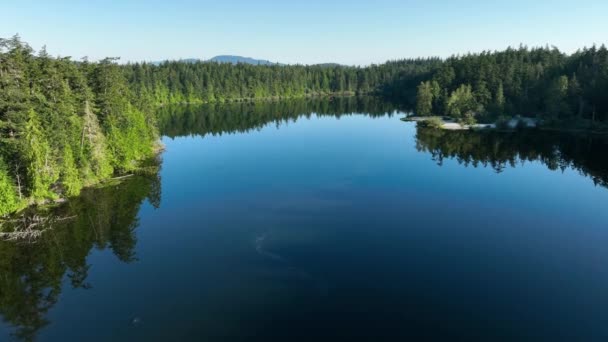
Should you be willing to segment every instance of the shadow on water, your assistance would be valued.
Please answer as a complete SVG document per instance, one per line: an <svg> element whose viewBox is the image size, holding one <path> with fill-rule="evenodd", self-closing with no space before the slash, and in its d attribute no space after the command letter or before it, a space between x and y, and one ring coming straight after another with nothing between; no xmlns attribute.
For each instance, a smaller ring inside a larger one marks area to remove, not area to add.
<svg viewBox="0 0 608 342"><path fill-rule="evenodd" d="M135 250L136 242L135 231L139 224L137 216L144 199L157 208L160 204L161 194L159 172L160 160L153 160L144 168L145 172L119 181L114 181L101 187L83 190L81 195L58 207L23 213L24 216L47 217L54 217L59 219L45 220L46 227L39 228L46 231L34 241L0 241L0 315L4 321L12 330L11 335L17 341L33 341L40 330L51 323L46 316L57 302L61 294L63 286L69 286L73 288L88 289L94 285L87 282L88 273L90 266L87 262L87 257L93 248L101 250L110 249L121 262L130 263L136 260ZM8 226L12 223L4 222L4 231L14 231L15 227Z"/></svg>
<svg viewBox="0 0 608 342"><path fill-rule="evenodd" d="M478 131L480 132L439 130L418 126L416 134L416 147L418 151L429 153L440 167L446 159L453 159L462 165L476 167L480 166L493 168L497 173L502 173L508 166L513 168L526 162L538 161L551 170L561 170L572 169L576 170L582 175L590 179L597 185L608 187L608 156L605 152L608 147L608 141L605 137L589 135L580 135L533 130L527 130L511 133L491 131Z"/></svg>

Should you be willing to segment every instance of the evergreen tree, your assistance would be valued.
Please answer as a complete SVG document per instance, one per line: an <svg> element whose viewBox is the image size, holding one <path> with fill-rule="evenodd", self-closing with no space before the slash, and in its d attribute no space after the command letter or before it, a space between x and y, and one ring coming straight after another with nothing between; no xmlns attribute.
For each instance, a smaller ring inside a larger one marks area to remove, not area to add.
<svg viewBox="0 0 608 342"><path fill-rule="evenodd" d="M505 101L504 90L502 82L500 82L494 98L495 102L495 110L498 115L500 115L504 114L505 106Z"/></svg>
<svg viewBox="0 0 608 342"><path fill-rule="evenodd" d="M35 199L39 199L55 197L50 188L53 183L58 180L58 174L56 166L53 161L52 151L42 130L37 113L31 108L28 113L28 120L25 126L22 148L22 154L27 168L28 176L28 188L31 196Z"/></svg>
<svg viewBox="0 0 608 342"><path fill-rule="evenodd" d="M417 115L422 116L427 116L432 114L433 110L432 103L433 105L433 88L430 82L422 82L418 87L416 106L416 111Z"/></svg>
<svg viewBox="0 0 608 342"><path fill-rule="evenodd" d="M568 78L565 76L560 76L552 81L547 89L547 93L545 97L545 106L547 110L547 116L551 118L556 119L566 117L570 114L570 110L568 107L567 99L569 86L568 85Z"/></svg>
<svg viewBox="0 0 608 342"><path fill-rule="evenodd" d="M0 39L0 157L3 161L0 173L0 198L4 204L0 205L2 214L18 208L22 202L35 202L64 195L75 197L83 186L90 185L109 177L116 171L132 170L143 160L150 156L158 136L154 113L155 107L152 92L145 86L131 88L127 81L125 68L117 65L114 59L106 59L99 63L89 63L86 59L79 63L74 62L67 58L51 58L44 47L36 56L30 47L16 36L10 39ZM144 67L136 78L143 84L149 72Z"/></svg>
<svg viewBox="0 0 608 342"><path fill-rule="evenodd" d="M68 196L75 196L79 194L83 186L83 184L76 166L71 147L67 144L64 148L64 152L62 160L63 164L61 168L61 172L60 179L62 183L65 188L65 194Z"/></svg>
<svg viewBox="0 0 608 342"><path fill-rule="evenodd" d="M0 216L3 216L13 212L18 208L19 204L19 199L17 193L15 189L15 185L10 177L6 166L3 160L0 157Z"/></svg>
<svg viewBox="0 0 608 342"><path fill-rule="evenodd" d="M490 119L506 114L534 116L563 124L574 118L594 129L608 123L608 50L605 46L585 48L569 56L553 48L509 48L503 51L464 55L447 58L407 59L362 67L331 65L263 65L169 62L154 65L143 63L119 65L113 57L96 63L51 57L44 48L37 54L17 36L8 39L0 39L0 177L0 214L28 202L64 195L73 196L82 188L122 172L132 171L152 154L158 135L155 111L159 106L174 103L205 103L327 95L358 94L373 94L415 107L419 115L448 114L468 124L477 118ZM257 122L251 118L242 118L249 126ZM256 111L262 119L270 119Z"/></svg>

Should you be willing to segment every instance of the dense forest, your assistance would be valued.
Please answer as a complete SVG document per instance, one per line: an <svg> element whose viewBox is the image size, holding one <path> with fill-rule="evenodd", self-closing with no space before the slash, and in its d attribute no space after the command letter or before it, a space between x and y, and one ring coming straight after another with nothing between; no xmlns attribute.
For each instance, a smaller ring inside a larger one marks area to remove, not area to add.
<svg viewBox="0 0 608 342"><path fill-rule="evenodd" d="M157 104L222 102L230 100L287 98L324 95L373 94L381 93L392 97L413 100L416 94L416 85L431 76L431 72L442 63L438 58L429 59L412 59L390 62L380 65L373 65L366 67L355 67L335 65L262 65L217 63L200 61L193 62L166 61L160 65L141 63L125 65L124 70L132 89L142 102Z"/></svg>
<svg viewBox="0 0 608 342"><path fill-rule="evenodd" d="M261 65L167 61L159 65L143 63L119 64L116 58L107 58L98 62L74 61L69 58L51 57L44 48L36 53L17 37L0 40L0 217L31 204L77 195L83 187L137 168L139 163L153 155L158 137L157 120L169 120L160 109L172 104L193 104L294 98L327 95L371 94L415 107L418 115L449 115L461 121L496 121L511 115L535 116L545 123L585 129L603 128L608 120L608 51L604 46L584 49L569 56L553 48L510 48L501 52L486 52L448 58L407 59L363 67L332 65ZM222 132L212 116L197 119L210 132ZM248 118L243 130L266 119ZM254 110L252 115L273 115Z"/></svg>
<svg viewBox="0 0 608 342"><path fill-rule="evenodd" d="M16 36L10 39L0 39L0 215L10 213L30 203L56 199L61 196L76 196L83 187L111 177L114 173L130 171L137 167L138 162L152 155L157 136L154 113L137 106L122 68L117 65L113 59L105 59L97 63L75 62L67 58L51 58L44 48L37 54Z"/></svg>
<svg viewBox="0 0 608 342"><path fill-rule="evenodd" d="M495 121L501 117L517 115L536 117L543 120L547 125L556 124L567 125L574 128L579 125L590 127L608 121L608 50L604 46L583 49L571 55L564 54L555 48L543 48L529 49L525 47L498 52L486 52L448 58L434 71L429 79L419 84L416 101L417 115L448 115L466 122L478 120L487 121Z"/></svg>
<svg viewBox="0 0 608 342"><path fill-rule="evenodd" d="M444 60L436 58L403 60L365 67L352 67L336 65L325 66L224 64L200 62L193 63L177 62L166 62L158 66L138 63L124 66L131 88L143 102L156 104L220 102L228 100L286 98L332 94L374 94L415 107L418 115L448 115L465 122L483 121L492 122L514 115L519 115L540 118L547 124L565 125L574 128L595 128L608 121L608 96L604 95L608 87L608 51L604 46L587 48L570 55L548 47L531 49L523 46L499 52L486 52L451 57Z"/></svg>

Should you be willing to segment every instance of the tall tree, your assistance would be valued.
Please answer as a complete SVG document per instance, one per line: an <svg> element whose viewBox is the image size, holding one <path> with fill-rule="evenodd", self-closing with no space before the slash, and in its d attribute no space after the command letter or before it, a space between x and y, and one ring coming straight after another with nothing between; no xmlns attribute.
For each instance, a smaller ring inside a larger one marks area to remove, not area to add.
<svg viewBox="0 0 608 342"><path fill-rule="evenodd" d="M18 208L19 204L19 199L16 192L15 185L9 175L9 172L6 165L0 157L0 216L6 215L14 211Z"/></svg>
<svg viewBox="0 0 608 342"><path fill-rule="evenodd" d="M416 102L416 111L417 115L423 116L427 116L433 114L433 88L430 82L422 82L418 87Z"/></svg>

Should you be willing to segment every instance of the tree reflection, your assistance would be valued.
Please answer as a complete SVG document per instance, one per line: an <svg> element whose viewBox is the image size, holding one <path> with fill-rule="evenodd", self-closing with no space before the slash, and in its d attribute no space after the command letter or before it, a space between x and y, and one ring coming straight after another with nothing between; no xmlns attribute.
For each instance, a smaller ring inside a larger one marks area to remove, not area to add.
<svg viewBox="0 0 608 342"><path fill-rule="evenodd" d="M595 184L608 187L608 156L604 152L608 146L608 139L598 136L568 134L535 130L525 130L514 133L504 133L493 131L472 132L468 131L452 131L440 130L418 126L416 137L416 147L418 151L429 152L440 166L445 159L454 159L464 165L491 167L499 173L508 167L514 167L526 161L539 161L551 170L564 170L571 168L592 179Z"/></svg>
<svg viewBox="0 0 608 342"><path fill-rule="evenodd" d="M52 228L47 230L42 236L33 242L13 241L0 241L0 314L5 322L13 328L13 336L16 340L31 341L35 339L38 331L49 323L46 317L47 313L57 301L64 285L68 282L74 288L86 289L92 287L87 281L89 266L86 259L93 248L102 249L110 248L121 261L128 263L135 260L136 235L135 230L139 224L137 215L144 200L147 199L155 207L160 206L160 195L159 160L155 160L146 165L141 174L101 187L84 190L80 196L59 207L36 212L36 215L45 215L71 218L52 223ZM32 210L23 215L34 215Z"/></svg>
<svg viewBox="0 0 608 342"><path fill-rule="evenodd" d="M162 107L158 112L158 123L162 134L172 138L182 136L195 135L204 136L208 134L215 135L230 133L245 132L261 128L268 124L273 123L278 126L289 121L295 121L302 117L310 118L314 114L321 116L330 116L339 117L357 113L372 116L383 116L394 113L396 109L395 105L370 96L362 97L348 97L296 99L283 101L255 102L246 102L189 106L172 106Z"/></svg>

